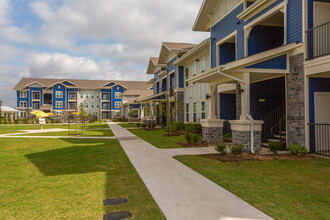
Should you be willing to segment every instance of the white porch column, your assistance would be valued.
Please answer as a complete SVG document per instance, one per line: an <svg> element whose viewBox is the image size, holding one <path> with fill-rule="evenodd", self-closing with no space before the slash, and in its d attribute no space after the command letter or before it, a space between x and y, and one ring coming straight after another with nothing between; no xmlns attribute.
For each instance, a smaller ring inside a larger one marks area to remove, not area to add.
<svg viewBox="0 0 330 220"><path fill-rule="evenodd" d="M209 88L209 93L210 97L208 101L209 101L209 112L208 119L217 119L215 110L216 106L215 101L216 91L215 93L216 89L216 85L210 85Z"/></svg>
<svg viewBox="0 0 330 220"><path fill-rule="evenodd" d="M246 114L250 114L250 73L243 73L243 81L245 81L245 84L241 83L240 84L242 90L241 95L241 113L240 120L247 120ZM247 102L246 100L247 98Z"/></svg>

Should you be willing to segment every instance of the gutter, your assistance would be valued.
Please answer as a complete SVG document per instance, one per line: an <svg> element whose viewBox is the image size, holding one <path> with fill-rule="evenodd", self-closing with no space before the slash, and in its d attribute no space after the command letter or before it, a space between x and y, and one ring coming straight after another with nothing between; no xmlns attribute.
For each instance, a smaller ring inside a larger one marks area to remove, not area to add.
<svg viewBox="0 0 330 220"><path fill-rule="evenodd" d="M224 66L219 66L218 69L217 68L219 74L225 77L227 77L237 81L244 84L245 98L246 113L246 117L250 120L251 124L251 144L250 149L251 147L251 153L254 154L254 120L250 114L250 110L248 100L249 88L249 84L242 80L233 76L223 73L220 69Z"/></svg>

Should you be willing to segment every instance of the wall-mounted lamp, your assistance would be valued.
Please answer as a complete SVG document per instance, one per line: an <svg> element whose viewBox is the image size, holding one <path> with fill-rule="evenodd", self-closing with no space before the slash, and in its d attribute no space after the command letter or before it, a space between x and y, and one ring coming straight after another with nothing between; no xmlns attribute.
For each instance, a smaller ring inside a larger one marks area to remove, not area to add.
<svg viewBox="0 0 330 220"><path fill-rule="evenodd" d="M212 97L208 94L206 94L206 98L207 100Z"/></svg>

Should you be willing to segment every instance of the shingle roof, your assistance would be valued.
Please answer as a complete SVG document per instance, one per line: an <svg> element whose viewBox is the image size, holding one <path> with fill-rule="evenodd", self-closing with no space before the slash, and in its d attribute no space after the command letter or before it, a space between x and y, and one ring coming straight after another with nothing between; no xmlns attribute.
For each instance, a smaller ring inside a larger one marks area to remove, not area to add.
<svg viewBox="0 0 330 220"><path fill-rule="evenodd" d="M150 59L153 64L153 65L157 65L158 63L158 57L150 57Z"/></svg>
<svg viewBox="0 0 330 220"><path fill-rule="evenodd" d="M167 42L162 43L169 49L172 50L178 50L191 49L196 46L197 46L197 44L187 43L183 43Z"/></svg>
<svg viewBox="0 0 330 220"><path fill-rule="evenodd" d="M130 101L124 104L130 104L134 103L139 100L143 98L147 97L153 94L153 90L147 89L149 90L132 90L126 91L121 95L139 95Z"/></svg>
<svg viewBox="0 0 330 220"><path fill-rule="evenodd" d="M67 81L77 86L77 88L87 89L91 89L100 88L107 84L112 82L116 84L119 84L127 88L127 90L142 90L150 88L150 84L149 83L148 85L146 81L129 81L107 80L92 80L70 79L57 79L37 78L22 78L18 84L12 89L15 90L19 90L24 89L27 85L32 83L35 82L39 83L47 87L64 81Z"/></svg>

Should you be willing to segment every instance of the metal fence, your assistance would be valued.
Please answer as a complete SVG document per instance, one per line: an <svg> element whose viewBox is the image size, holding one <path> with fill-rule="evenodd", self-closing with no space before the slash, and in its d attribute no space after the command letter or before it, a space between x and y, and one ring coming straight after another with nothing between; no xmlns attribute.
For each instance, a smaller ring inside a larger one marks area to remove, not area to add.
<svg viewBox="0 0 330 220"><path fill-rule="evenodd" d="M327 156L330 156L330 124L311 123L309 124L310 132L310 149L311 153L314 153Z"/></svg>
<svg viewBox="0 0 330 220"><path fill-rule="evenodd" d="M330 22L329 22L313 28L306 31L307 39L307 48L308 52L307 56L307 60L312 60L312 59L330 54Z"/></svg>

